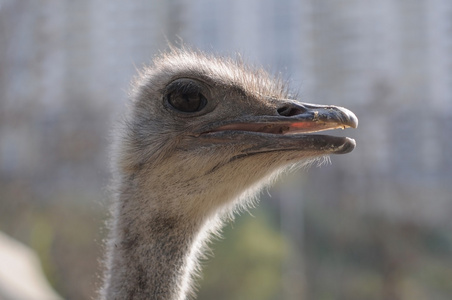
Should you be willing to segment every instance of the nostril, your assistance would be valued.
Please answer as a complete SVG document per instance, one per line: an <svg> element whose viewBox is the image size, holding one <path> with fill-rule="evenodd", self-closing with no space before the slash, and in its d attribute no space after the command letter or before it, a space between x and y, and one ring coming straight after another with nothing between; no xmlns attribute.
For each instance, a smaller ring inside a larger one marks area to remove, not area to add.
<svg viewBox="0 0 452 300"><path fill-rule="evenodd" d="M286 105L288 106L284 106L277 109L278 114L282 116L286 116L286 117L298 115L306 111L307 110L300 106L290 105Z"/></svg>

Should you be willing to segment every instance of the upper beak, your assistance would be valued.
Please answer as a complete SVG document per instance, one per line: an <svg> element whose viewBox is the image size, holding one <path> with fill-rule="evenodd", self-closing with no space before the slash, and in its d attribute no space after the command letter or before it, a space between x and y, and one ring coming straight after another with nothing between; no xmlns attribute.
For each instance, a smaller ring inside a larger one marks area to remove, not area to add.
<svg viewBox="0 0 452 300"><path fill-rule="evenodd" d="M211 124L211 128L205 131L205 133L229 130L256 132L279 134L309 133L340 128L344 129L349 127L353 128L357 128L358 124L358 119L355 114L346 108L335 106L317 105L305 103L290 103L290 106L285 106L277 110L279 115L247 116L240 118L223 122L219 124Z"/></svg>

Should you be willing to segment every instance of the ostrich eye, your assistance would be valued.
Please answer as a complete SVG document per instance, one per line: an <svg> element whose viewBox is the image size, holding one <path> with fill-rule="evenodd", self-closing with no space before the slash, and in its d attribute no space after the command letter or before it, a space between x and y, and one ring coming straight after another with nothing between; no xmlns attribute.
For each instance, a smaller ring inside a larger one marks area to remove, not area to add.
<svg viewBox="0 0 452 300"><path fill-rule="evenodd" d="M168 87L168 92L166 96L167 101L171 107L179 111L188 113L197 112L201 110L205 107L207 103L207 99L201 92L201 87L197 84L191 80L185 80L181 79L174 82Z"/></svg>
<svg viewBox="0 0 452 300"><path fill-rule="evenodd" d="M177 92L168 94L168 103L174 108L180 111L185 112L196 112L201 110L205 105L207 101L205 97L200 93L184 93Z"/></svg>

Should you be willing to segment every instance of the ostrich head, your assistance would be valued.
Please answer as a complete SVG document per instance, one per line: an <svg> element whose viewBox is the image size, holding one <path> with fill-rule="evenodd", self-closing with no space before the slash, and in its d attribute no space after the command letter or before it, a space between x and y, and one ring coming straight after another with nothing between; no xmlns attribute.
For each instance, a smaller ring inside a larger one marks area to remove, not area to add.
<svg viewBox="0 0 452 300"><path fill-rule="evenodd" d="M182 50L174 50L155 60L153 67L144 70L134 84L132 94L133 103L126 121L126 128L123 132L119 162L120 173L124 176L132 176L157 197L166 201L153 207L154 212L177 217L199 218L220 212L224 213L244 201L260 183L267 181L281 170L296 163L308 163L317 158L327 155L348 153L354 149L355 141L349 138L312 134L312 132L338 128L357 127L358 121L354 114L345 108L302 103L290 98L287 88L281 80L273 78L263 70L251 68L232 59L222 59L197 52Z"/></svg>
<svg viewBox="0 0 452 300"><path fill-rule="evenodd" d="M141 73L133 86L130 109L125 118L116 148L117 200L115 204L104 285L101 295L104 299L143 299L182 300L192 292L192 278L204 245L211 233L221 227L223 217L231 215L236 207L245 205L258 189L286 167L296 164L305 164L325 155L347 153L355 148L355 142L348 138L311 134L318 131L357 126L357 119L353 113L343 108L302 103L291 99L284 84L261 70L255 70L233 60L218 58L183 49L174 50L157 58L152 66Z"/></svg>

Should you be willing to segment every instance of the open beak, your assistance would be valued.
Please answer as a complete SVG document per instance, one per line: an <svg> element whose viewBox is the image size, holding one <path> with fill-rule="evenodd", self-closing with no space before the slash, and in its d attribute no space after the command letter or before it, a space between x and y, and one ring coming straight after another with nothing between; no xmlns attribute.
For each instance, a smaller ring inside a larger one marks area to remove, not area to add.
<svg viewBox="0 0 452 300"><path fill-rule="evenodd" d="M354 113L343 107L290 102L290 107L285 107L284 112L276 115L249 115L230 120L212 124L205 128L200 137L231 143L247 141L251 146L246 148L247 153L258 153L276 151L308 151L317 154L341 154L350 152L355 148L356 144L352 138L312 134L316 132L336 129L357 128L358 120Z"/></svg>

